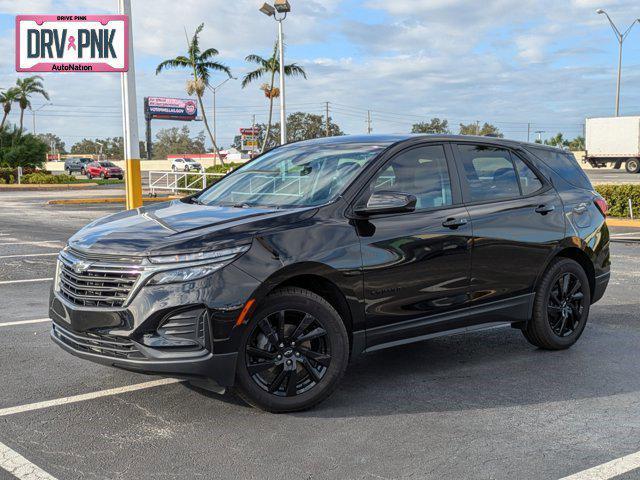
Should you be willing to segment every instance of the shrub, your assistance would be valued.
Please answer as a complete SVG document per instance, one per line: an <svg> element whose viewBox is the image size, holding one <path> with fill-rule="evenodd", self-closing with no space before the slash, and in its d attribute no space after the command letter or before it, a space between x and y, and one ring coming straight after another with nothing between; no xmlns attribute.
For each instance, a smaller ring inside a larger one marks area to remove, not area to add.
<svg viewBox="0 0 640 480"><path fill-rule="evenodd" d="M640 184L607 184L605 185L598 185L595 187L598 193L604 197L609 206L609 215L613 217L630 217L629 206L629 199L631 199L635 216L640 216Z"/></svg>
<svg viewBox="0 0 640 480"><path fill-rule="evenodd" d="M21 181L25 184L64 184L73 183L76 181L74 176L63 174L59 175L55 175L39 172L28 174L23 176Z"/></svg>
<svg viewBox="0 0 640 480"><path fill-rule="evenodd" d="M42 140L30 134L25 134L19 137L16 132L10 132L5 128L0 134L0 165L10 167L17 168L18 166L35 168L43 166L48 147Z"/></svg>
<svg viewBox="0 0 640 480"><path fill-rule="evenodd" d="M15 183L18 176L18 168L0 168L0 179L4 180L5 185L7 182L8 184ZM47 170L42 169L42 170L31 167L23 167L23 175L32 174L34 173L51 174L51 172Z"/></svg>

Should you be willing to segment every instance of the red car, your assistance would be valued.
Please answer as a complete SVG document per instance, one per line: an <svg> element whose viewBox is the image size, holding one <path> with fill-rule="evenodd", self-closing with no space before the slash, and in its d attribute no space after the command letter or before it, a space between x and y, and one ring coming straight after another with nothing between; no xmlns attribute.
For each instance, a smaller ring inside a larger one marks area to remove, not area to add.
<svg viewBox="0 0 640 480"><path fill-rule="evenodd" d="M112 178L123 179L124 173L122 169L111 162L103 161L98 162L91 162L85 167L86 171L87 178L91 179L97 177L104 179Z"/></svg>

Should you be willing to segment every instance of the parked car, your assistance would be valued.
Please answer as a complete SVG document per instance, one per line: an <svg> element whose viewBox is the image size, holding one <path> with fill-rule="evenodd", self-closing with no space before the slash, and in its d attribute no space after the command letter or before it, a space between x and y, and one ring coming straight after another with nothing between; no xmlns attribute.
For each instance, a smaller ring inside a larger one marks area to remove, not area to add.
<svg viewBox="0 0 640 480"><path fill-rule="evenodd" d="M97 177L104 179L115 178L122 180L124 176L124 171L113 163L107 161L91 162L86 167L86 172L87 178L91 179Z"/></svg>
<svg viewBox="0 0 640 480"><path fill-rule="evenodd" d="M80 358L132 371L179 377L216 392L232 386L250 404L272 412L290 412L313 407L337 389L350 357L440 336L504 325L520 329L530 344L545 350L561 350L571 347L583 333L591 305L603 296L610 277L609 235L605 221L607 203L597 194L573 157L558 149L493 138L457 136L381 136L368 135L318 139L279 147L244 165L204 191L182 199L115 214L88 225L73 236L60 254L50 302L53 341ZM555 357L561 369L565 360Z"/></svg>
<svg viewBox="0 0 640 480"><path fill-rule="evenodd" d="M177 158L172 160L172 169L174 172L179 171L187 172L192 171L202 171L203 169L200 163L190 159L181 158Z"/></svg>
<svg viewBox="0 0 640 480"><path fill-rule="evenodd" d="M66 158L64 165L64 169L66 173L70 175L75 172L79 172L83 175L86 174L86 165L93 161L88 158Z"/></svg>

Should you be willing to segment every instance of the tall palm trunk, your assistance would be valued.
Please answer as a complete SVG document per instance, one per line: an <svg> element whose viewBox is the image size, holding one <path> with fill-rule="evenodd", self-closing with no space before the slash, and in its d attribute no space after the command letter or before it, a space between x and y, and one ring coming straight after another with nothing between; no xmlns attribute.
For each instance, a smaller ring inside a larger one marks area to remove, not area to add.
<svg viewBox="0 0 640 480"><path fill-rule="evenodd" d="M20 117L20 121L19 125L20 125L19 129L18 136L21 136L23 131L23 127L24 113L25 109L21 108Z"/></svg>
<svg viewBox="0 0 640 480"><path fill-rule="evenodd" d="M220 159L221 164L225 166L225 164L219 152L218 146L215 141L211 130L209 126L205 111L203 102L202 97L200 93L196 92L202 114L204 124L207 131L211 140L213 147L215 156Z"/></svg>
<svg viewBox="0 0 640 480"><path fill-rule="evenodd" d="M273 92L275 77L275 71L272 71L270 87L270 104L268 122L264 140L263 143L261 153L265 151L271 128L272 121L273 105L274 101L272 93Z"/></svg>
<svg viewBox="0 0 640 480"><path fill-rule="evenodd" d="M2 121L0 124L0 131L2 131L4 127L7 117L9 113L9 112L5 110L4 113L2 120Z"/></svg>

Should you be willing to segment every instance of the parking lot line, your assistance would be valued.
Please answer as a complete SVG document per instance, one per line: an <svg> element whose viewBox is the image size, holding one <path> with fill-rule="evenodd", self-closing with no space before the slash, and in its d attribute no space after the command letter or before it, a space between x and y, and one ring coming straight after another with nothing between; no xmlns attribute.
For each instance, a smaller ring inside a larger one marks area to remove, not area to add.
<svg viewBox="0 0 640 480"><path fill-rule="evenodd" d="M594 467L560 479L561 480L608 480L640 468L640 452L634 453Z"/></svg>
<svg viewBox="0 0 640 480"><path fill-rule="evenodd" d="M0 417L58 406L90 400L103 397L110 396L172 384L182 382L182 380L171 378L162 378L162 379L131 385L93 392L89 393L28 404L0 409Z"/></svg>
<svg viewBox="0 0 640 480"><path fill-rule="evenodd" d="M54 278L41 278L37 279L32 279L18 280L0 281L0 285L12 284L27 283L41 282L54 280L52 279Z"/></svg>
<svg viewBox="0 0 640 480"><path fill-rule="evenodd" d="M37 257L48 256L57 256L59 252L54 252L56 253L47 253L25 254L20 254L8 255L0 256L0 259L19 258Z"/></svg>
<svg viewBox="0 0 640 480"><path fill-rule="evenodd" d="M21 480L56 480L56 478L52 476L34 464L30 462L24 457L7 446L0 442L0 467L15 477Z"/></svg>
<svg viewBox="0 0 640 480"><path fill-rule="evenodd" d="M49 322L52 320L49 318L41 318L43 319L24 320L20 321L6 322L0 322L0 327L3 327L19 325L32 324Z"/></svg>
<svg viewBox="0 0 640 480"><path fill-rule="evenodd" d="M32 246L40 246L44 248L60 248L64 245L61 242L51 241L36 242L30 241L3 242L1 242L0 240L0 246L15 246L19 245Z"/></svg>

